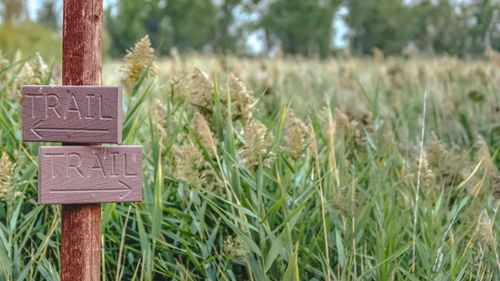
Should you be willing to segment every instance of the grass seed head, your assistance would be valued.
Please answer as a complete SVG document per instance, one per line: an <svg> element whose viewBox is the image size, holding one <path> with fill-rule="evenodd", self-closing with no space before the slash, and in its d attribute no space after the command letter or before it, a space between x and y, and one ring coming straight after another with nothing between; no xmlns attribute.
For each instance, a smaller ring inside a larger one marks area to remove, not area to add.
<svg viewBox="0 0 500 281"><path fill-rule="evenodd" d="M207 120L212 120L212 114L214 106L214 98L213 85L208 74L197 68L195 68L192 73L188 75L187 82L187 86L188 92L187 101L193 106L195 111L199 111L205 118Z"/></svg>
<svg viewBox="0 0 500 281"><path fill-rule="evenodd" d="M433 168L438 168L442 166L443 161L446 157L448 152L445 147L437 137L434 132L432 132L431 137L426 143L425 147L425 151L429 166Z"/></svg>
<svg viewBox="0 0 500 281"><path fill-rule="evenodd" d="M189 95L188 81L188 76L186 73L182 72L178 72L173 75L168 81L168 87L169 93L171 97L172 103L175 105L177 105L186 101L186 100Z"/></svg>
<svg viewBox="0 0 500 281"><path fill-rule="evenodd" d="M483 241L489 245L494 248L496 248L496 238L495 234L493 230L493 222L486 212L487 211L484 211L481 217L480 223L479 226L479 233L478 231L480 241Z"/></svg>
<svg viewBox="0 0 500 281"><path fill-rule="evenodd" d="M45 80L48 74L48 68L47 66L39 54L37 53L36 57L32 60L24 64L23 68L19 74L16 78L14 84L14 91L9 91L10 94L9 97L20 102L20 93L24 85L38 85L42 84ZM53 83L52 79L49 83Z"/></svg>
<svg viewBox="0 0 500 281"><path fill-rule="evenodd" d="M21 196L21 193L16 191L13 187L13 181L15 174L15 166L9 159L6 153L2 153L0 160L0 199L6 202L9 202L19 196Z"/></svg>
<svg viewBox="0 0 500 281"><path fill-rule="evenodd" d="M345 113L337 109L335 111L334 118L334 122L336 125L336 133L338 137L343 137L347 139L349 139L353 138L357 141L360 137L360 132L358 126L358 122L355 120L351 118Z"/></svg>
<svg viewBox="0 0 500 281"><path fill-rule="evenodd" d="M500 66L500 53L495 51L491 46L488 46L485 51L485 55L488 59L489 60L494 63L498 66Z"/></svg>
<svg viewBox="0 0 500 281"><path fill-rule="evenodd" d="M188 139L186 143L182 145L175 145L172 150L173 156L173 169L175 177L193 186L202 187L219 195L223 193L223 183L208 161L204 157L203 153L199 146L190 139Z"/></svg>
<svg viewBox="0 0 500 281"><path fill-rule="evenodd" d="M500 176L498 175L497 175L492 178L492 195L495 200L500 200Z"/></svg>
<svg viewBox="0 0 500 281"><path fill-rule="evenodd" d="M191 129L199 136L201 145L208 151L208 153L212 154L213 156L217 154L217 152L213 135L206 120L199 112L195 112L191 124Z"/></svg>
<svg viewBox="0 0 500 281"><path fill-rule="evenodd" d="M247 252L240 241L239 237L235 238L231 236L227 236L223 244L223 250L224 256L230 260L242 261L245 257Z"/></svg>
<svg viewBox="0 0 500 281"><path fill-rule="evenodd" d="M253 97L253 93L247 89L243 82L238 77L231 73L228 79L229 92L231 99L231 114L234 116L241 117L242 121L245 123L252 118L253 113L252 111ZM223 111L227 118L227 107L223 106L224 110ZM225 102L227 103L227 99Z"/></svg>
<svg viewBox="0 0 500 281"><path fill-rule="evenodd" d="M47 66L42 58L39 53L37 53L35 58L30 62L35 78L38 81L42 82L46 79L48 72L48 66Z"/></svg>
<svg viewBox="0 0 500 281"><path fill-rule="evenodd" d="M152 110L152 117L154 125L158 133L159 139L160 143L161 142L166 139L167 135L166 126L166 110L163 105L161 101L157 98L153 101Z"/></svg>
<svg viewBox="0 0 500 281"><path fill-rule="evenodd" d="M252 119L249 123L244 126L242 130L242 134L244 141L241 147L240 146L239 152L242 158L243 164L253 170L256 170L259 164L259 160L260 158L264 166L269 166L274 158L274 154L266 149L271 145L272 135L267 133L267 129L266 126L256 119Z"/></svg>
<svg viewBox="0 0 500 281"><path fill-rule="evenodd" d="M2 51L0 49L0 71L9 66L10 64L9 60L3 57ZM4 76L0 77L0 82L3 82L8 80L8 76L6 75L2 75Z"/></svg>
<svg viewBox="0 0 500 281"><path fill-rule="evenodd" d="M203 154L199 147L190 141L189 140L186 144L174 146L172 151L173 153L174 169L174 173L175 177L186 182L194 186L201 186L205 183L205 179L201 177L200 170L202 170L204 165L204 161Z"/></svg>
<svg viewBox="0 0 500 281"><path fill-rule="evenodd" d="M483 161L483 166L487 174L492 175L497 174L498 171L496 166L490 154L488 146L482 136L478 136L478 138L475 144L476 150L476 155L477 161Z"/></svg>
<svg viewBox="0 0 500 281"><path fill-rule="evenodd" d="M148 35L146 35L139 41L135 45L131 50L127 50L127 53L125 57L126 64L118 69L126 75L122 78L122 83L127 87L131 88L139 79L145 70L149 67L148 77L155 77L157 73L156 67L153 63L155 59L154 49L151 46L151 42Z"/></svg>
<svg viewBox="0 0 500 281"><path fill-rule="evenodd" d="M303 123L301 119L297 118L294 113L290 111L287 116L285 122L285 130L286 130L284 138L286 143L286 150L289 155L293 160L297 160L301 155L303 151L307 144L307 140L308 130L307 126Z"/></svg>

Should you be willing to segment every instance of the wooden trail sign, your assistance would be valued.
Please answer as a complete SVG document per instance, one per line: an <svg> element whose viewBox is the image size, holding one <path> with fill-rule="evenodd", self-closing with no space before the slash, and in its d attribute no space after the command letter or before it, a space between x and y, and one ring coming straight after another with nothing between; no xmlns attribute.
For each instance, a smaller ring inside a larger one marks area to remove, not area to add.
<svg viewBox="0 0 500 281"><path fill-rule="evenodd" d="M142 146L40 146L39 151L39 181L38 204L71 204L138 201L142 201Z"/></svg>
<svg viewBox="0 0 500 281"><path fill-rule="evenodd" d="M100 275L101 202L142 201L142 146L98 146L90 144L103 143L122 143L122 99L120 87L101 86L102 64L102 32L103 0L63 0L62 86L23 86L23 141L42 142L62 142L62 146L39 146L39 187L38 200L40 204L61 204L61 238L60 255L61 281L99 281ZM72 143L80 146L68 146Z"/></svg>
<svg viewBox="0 0 500 281"><path fill-rule="evenodd" d="M22 103L23 107L23 140L34 142L96 143L122 143L122 102L121 87L99 86L24 86Z"/></svg>

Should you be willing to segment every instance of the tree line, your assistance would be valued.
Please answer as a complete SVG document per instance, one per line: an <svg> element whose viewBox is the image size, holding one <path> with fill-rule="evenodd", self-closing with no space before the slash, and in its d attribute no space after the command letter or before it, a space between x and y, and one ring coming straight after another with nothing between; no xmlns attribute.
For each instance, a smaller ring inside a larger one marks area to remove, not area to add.
<svg viewBox="0 0 500 281"><path fill-rule="evenodd" d="M256 51L248 42L248 36L252 34L258 41L263 53L269 53L279 47L285 53L322 57L337 54L341 49L333 41L338 30L333 26L335 21L341 21L346 25L344 41L348 42L347 48L351 53L359 55L371 54L374 48L380 49L384 54L394 55L415 51L438 55L445 54L460 56L481 55L488 46L500 50L500 0L293 0L115 0L105 10L105 37L109 39L108 55L119 56L147 33L160 55L168 55L171 48L175 47L182 51L192 50L245 55ZM25 0L0 0L0 15L3 24L15 25L28 17ZM53 30L60 29L60 1L44 0L36 21Z"/></svg>

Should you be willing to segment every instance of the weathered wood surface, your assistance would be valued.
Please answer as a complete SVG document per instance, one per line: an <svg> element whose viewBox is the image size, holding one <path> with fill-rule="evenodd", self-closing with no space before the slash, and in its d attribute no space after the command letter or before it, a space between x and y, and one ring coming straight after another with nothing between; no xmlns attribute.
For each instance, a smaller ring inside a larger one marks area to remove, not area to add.
<svg viewBox="0 0 500 281"><path fill-rule="evenodd" d="M23 107L23 128L23 141L42 142L89 143L121 143L122 137L122 104L121 87L101 86L24 86L22 103Z"/></svg>
<svg viewBox="0 0 500 281"><path fill-rule="evenodd" d="M102 18L103 14L102 5L102 0L64 0L63 17L63 51L62 74L62 81L64 85L100 85L102 72Z"/></svg>
<svg viewBox="0 0 500 281"><path fill-rule="evenodd" d="M40 204L70 204L137 201L142 201L142 146L39 146L39 187L38 198Z"/></svg>
<svg viewBox="0 0 500 281"><path fill-rule="evenodd" d="M61 281L71 281L75 280L84 281L96 281L100 280L100 252L101 204L86 204L84 205L62 205L61 214L62 221L61 228Z"/></svg>
<svg viewBox="0 0 500 281"><path fill-rule="evenodd" d="M101 85L102 60L102 28L103 6L102 0L63 0L63 34L62 85ZM95 281L100 280L100 243L101 209L100 204L87 204L85 205L62 205L61 214L61 281Z"/></svg>

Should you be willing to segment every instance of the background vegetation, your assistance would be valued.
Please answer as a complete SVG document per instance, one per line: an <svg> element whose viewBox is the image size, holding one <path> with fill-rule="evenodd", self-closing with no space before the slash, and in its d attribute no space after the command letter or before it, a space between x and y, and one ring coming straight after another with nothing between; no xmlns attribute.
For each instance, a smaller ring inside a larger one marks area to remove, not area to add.
<svg viewBox="0 0 500 281"><path fill-rule="evenodd" d="M144 145L144 202L102 204L102 280L500 280L498 209L500 205L500 68L499 2L494 0L449 1L351 0L302 1L290 0L261 1L125 0L111 2L105 13L103 84L124 86L123 143ZM21 142L21 86L29 84L61 84L60 1L45 1L34 20L24 0L0 0L0 199L0 280L59 280L60 205L37 205L37 151L39 144ZM344 49L334 43L334 21L340 17L347 25L348 44ZM251 34L260 36L263 51L257 55L248 42Z"/></svg>
<svg viewBox="0 0 500 281"><path fill-rule="evenodd" d="M499 153L500 149L500 95L500 71L494 60L465 62L454 58L424 59L327 59L248 59L225 56L175 55L170 59L155 60L147 36L137 44L123 62L105 63L104 84L125 86L124 143L144 145L144 200L140 203L103 204L102 223L102 280L327 280L498 280L500 273L498 238L500 228L497 215L500 199ZM59 264L60 205L37 205L37 144L21 142L20 85L60 83L59 69L48 67L39 56L23 60L1 59L0 148L0 280L57 280Z"/></svg>
<svg viewBox="0 0 500 281"><path fill-rule="evenodd" d="M463 57L481 55L488 46L500 50L500 1L496 0L342 0L227 0L207 1L185 0L109 0L105 13L105 54L117 57L124 56L124 51L148 33L159 55L169 55L172 47L176 47L180 52L196 50L211 53L244 55L257 53L270 54L279 49L286 53L315 57L325 57L347 51L357 55L372 54L374 48L378 48L388 56L421 52L433 55L446 54ZM0 22L19 30L15 33L2 33L0 48L8 53L29 48L32 52L31 44L44 33L46 39L59 40L62 16L62 1L43 0L34 17L35 10L29 9L26 0L0 0ZM23 29L26 21L33 21L53 31L40 32L39 28ZM33 47L40 52L54 48L45 43ZM44 57L59 58L61 54L45 52ZM28 41L13 40L16 36L32 39ZM344 36L344 40L334 40L336 35ZM338 26L344 22L344 29ZM254 41L249 44L249 37Z"/></svg>

